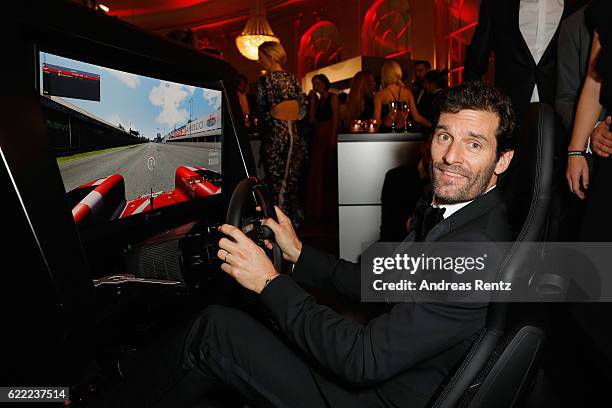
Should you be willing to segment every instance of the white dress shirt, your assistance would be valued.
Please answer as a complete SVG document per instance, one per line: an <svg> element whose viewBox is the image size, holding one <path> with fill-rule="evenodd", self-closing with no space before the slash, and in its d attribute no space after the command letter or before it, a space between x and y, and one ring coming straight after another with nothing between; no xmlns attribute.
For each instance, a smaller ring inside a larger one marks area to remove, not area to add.
<svg viewBox="0 0 612 408"><path fill-rule="evenodd" d="M538 64L559 25L564 9L564 0L521 0L519 11L519 27L522 35L534 59L536 64ZM531 102L539 102L539 96L536 84L532 93Z"/></svg>

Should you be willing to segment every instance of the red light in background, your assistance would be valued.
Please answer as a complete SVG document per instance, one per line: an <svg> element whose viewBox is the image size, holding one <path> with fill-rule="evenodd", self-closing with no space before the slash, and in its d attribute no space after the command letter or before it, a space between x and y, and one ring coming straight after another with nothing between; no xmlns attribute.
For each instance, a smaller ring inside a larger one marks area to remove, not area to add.
<svg viewBox="0 0 612 408"><path fill-rule="evenodd" d="M211 0L176 0L172 1L165 1L154 5L150 3L150 5L137 8L111 9L109 14L113 16L122 17L127 17L136 15L140 15L164 12L172 11L180 9L193 7L200 4L209 2Z"/></svg>
<svg viewBox="0 0 612 408"><path fill-rule="evenodd" d="M298 50L297 63L297 74L299 79L308 71L333 63L339 55L341 48L339 44L338 31L337 27L331 21L319 21L306 30L301 37Z"/></svg>
<svg viewBox="0 0 612 408"><path fill-rule="evenodd" d="M410 50L405 50L403 51L397 52L392 54L386 55L385 58L390 59L399 57L403 55L411 53L410 52Z"/></svg>

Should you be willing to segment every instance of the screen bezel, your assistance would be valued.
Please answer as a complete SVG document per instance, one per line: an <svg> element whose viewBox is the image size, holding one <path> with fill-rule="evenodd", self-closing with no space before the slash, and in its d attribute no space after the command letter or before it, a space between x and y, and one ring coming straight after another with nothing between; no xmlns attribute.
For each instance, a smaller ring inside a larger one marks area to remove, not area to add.
<svg viewBox="0 0 612 408"><path fill-rule="evenodd" d="M255 165L240 111L236 90L237 73L228 63L216 57L198 52L182 45L71 1L38 2L37 5L19 1L11 6L11 15L4 26L3 49L10 62L2 66L6 79L0 101L0 142L4 180L8 185L7 193L18 206L7 213L6 217L17 221L16 212L23 215L19 222L9 223L9 236L14 225L32 237L35 246L20 241L17 246L24 245L23 252L9 253L18 264L24 253L30 260L40 255L41 265L17 268L10 274L13 309L23 312L26 321L50 315L47 326L29 325L19 338L16 364L8 364L16 378L35 378L34 384L71 384L76 373L85 373L94 356L96 317L99 311L91 278L92 266L84 247L103 249L96 244L113 244L117 237L123 238L131 233L146 234L167 222L177 222L182 216L204 220L223 217L228 197L239 182L246 177L256 175ZM39 66L37 56L39 49L68 56L86 52L88 61L114 68L133 64L139 69L126 71L145 74L155 68L168 80L211 87L210 83L218 83L222 90L224 132L222 158L224 182L222 194L183 213L147 219L140 217L127 218L125 223L105 224L105 231L97 230L99 241L84 243L88 238L77 230L43 119L37 82ZM44 345L38 340L42 332L45 338ZM112 60L122 61L113 65Z"/></svg>

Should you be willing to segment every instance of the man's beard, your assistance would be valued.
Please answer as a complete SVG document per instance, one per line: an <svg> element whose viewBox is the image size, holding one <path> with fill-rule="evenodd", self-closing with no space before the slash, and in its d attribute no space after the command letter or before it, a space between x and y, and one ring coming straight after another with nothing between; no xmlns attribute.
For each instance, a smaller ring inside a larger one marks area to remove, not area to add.
<svg viewBox="0 0 612 408"><path fill-rule="evenodd" d="M445 165L439 162L430 162L430 172L432 180L432 185L434 196L438 204L452 204L470 201L476 198L487 191L488 186L496 166L496 162L494 162L487 168L480 172L474 174L461 166L453 165ZM437 171L443 171L443 170L457 173L467 178L466 182L460 187L450 194L444 195L441 188L449 184L442 184L438 177Z"/></svg>

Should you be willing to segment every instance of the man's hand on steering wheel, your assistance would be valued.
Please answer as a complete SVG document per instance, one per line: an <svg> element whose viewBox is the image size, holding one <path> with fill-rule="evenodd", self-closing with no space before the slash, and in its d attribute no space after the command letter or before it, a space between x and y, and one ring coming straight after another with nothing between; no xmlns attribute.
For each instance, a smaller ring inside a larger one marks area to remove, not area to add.
<svg viewBox="0 0 612 408"><path fill-rule="evenodd" d="M243 287L259 294L272 279L279 275L265 251L252 240L245 235L239 228L228 224L224 224L218 228L224 234L232 238L233 241L227 238L222 238L219 242L219 250L216 256L223 261L221 269L230 275Z"/></svg>
<svg viewBox="0 0 612 408"><path fill-rule="evenodd" d="M302 248L302 243L298 238L290 219L286 216L278 206L275 206L275 210L278 221L277 222L271 218L266 218L262 220L262 224L270 228L274 233L275 237L275 241L282 251L284 259L292 263L296 263L300 255Z"/></svg>

